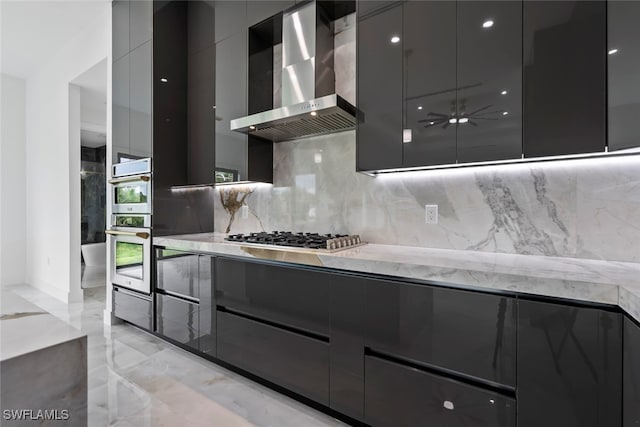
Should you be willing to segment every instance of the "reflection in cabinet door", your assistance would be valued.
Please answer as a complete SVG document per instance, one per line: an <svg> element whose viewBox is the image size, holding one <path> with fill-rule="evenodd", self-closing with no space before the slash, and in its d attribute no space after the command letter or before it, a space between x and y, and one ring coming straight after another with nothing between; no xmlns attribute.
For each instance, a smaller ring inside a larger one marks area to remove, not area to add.
<svg viewBox="0 0 640 427"><path fill-rule="evenodd" d="M136 156L146 157L151 156L152 150L152 141L151 137L152 127L152 42L148 41L130 53L131 60L130 69L131 73L130 100L130 131L131 153Z"/></svg>
<svg viewBox="0 0 640 427"><path fill-rule="evenodd" d="M452 125L449 120L456 112L456 2L437 2L411 1L404 4L404 46L405 128L411 129L412 136L411 141L403 144L403 166L408 167L456 163L456 124Z"/></svg>
<svg viewBox="0 0 640 427"><path fill-rule="evenodd" d="M129 44L130 18L130 1L126 0L117 0L112 3L112 55L114 63L124 55L130 51Z"/></svg>
<svg viewBox="0 0 640 427"><path fill-rule="evenodd" d="M130 55L126 54L118 60L113 62L112 91L113 95L112 112L112 141L113 163L119 163L118 154L130 154L130 141L129 137L130 127L130 105L129 101L130 73Z"/></svg>
<svg viewBox="0 0 640 427"><path fill-rule="evenodd" d="M606 136L606 7L605 1L524 1L524 121L523 144L525 157L534 157L596 152L604 152Z"/></svg>
<svg viewBox="0 0 640 427"><path fill-rule="evenodd" d="M199 309L198 304L190 302L164 294L156 294L157 301L156 328L159 334L195 349L199 348L198 324L199 324Z"/></svg>
<svg viewBox="0 0 640 427"><path fill-rule="evenodd" d="M458 163L522 158L522 2L514 1L457 1L457 103L457 145ZM489 17L493 24L487 28Z"/></svg>
<svg viewBox="0 0 640 427"><path fill-rule="evenodd" d="M363 116L358 124L357 133L357 170L375 170L402 166L402 76L403 62L402 5L358 21L358 34L357 85L358 107Z"/></svg>
<svg viewBox="0 0 640 427"><path fill-rule="evenodd" d="M443 427L516 427L516 404L515 399L490 391L389 361L365 355L365 419L371 426L410 427L419 425Z"/></svg>

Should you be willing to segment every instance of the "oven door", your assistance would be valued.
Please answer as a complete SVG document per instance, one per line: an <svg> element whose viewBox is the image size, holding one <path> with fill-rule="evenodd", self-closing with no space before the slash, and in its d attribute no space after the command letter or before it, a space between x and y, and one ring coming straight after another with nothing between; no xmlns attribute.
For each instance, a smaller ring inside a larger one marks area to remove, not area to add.
<svg viewBox="0 0 640 427"><path fill-rule="evenodd" d="M149 229L139 228L116 228L105 231L109 235L111 260L110 279L111 283L125 287L129 289L145 293L150 295L151 289L151 234Z"/></svg>
<svg viewBox="0 0 640 427"><path fill-rule="evenodd" d="M112 198L112 212L117 214L140 213L145 213L149 214L152 212L151 187L151 178L149 174L145 174L111 179L109 183L113 185Z"/></svg>

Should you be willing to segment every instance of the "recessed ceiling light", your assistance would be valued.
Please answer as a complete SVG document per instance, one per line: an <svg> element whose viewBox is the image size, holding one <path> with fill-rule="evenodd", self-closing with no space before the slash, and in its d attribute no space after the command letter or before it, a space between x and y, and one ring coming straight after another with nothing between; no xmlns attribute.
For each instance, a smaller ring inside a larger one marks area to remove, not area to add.
<svg viewBox="0 0 640 427"><path fill-rule="evenodd" d="M316 116L317 114L317 112L313 111L309 114L312 116Z"/></svg>
<svg viewBox="0 0 640 427"><path fill-rule="evenodd" d="M248 129L255 130L256 128L256 127L252 125L248 127L250 128Z"/></svg>
<svg viewBox="0 0 640 427"><path fill-rule="evenodd" d="M503 114L503 116L505 116L509 114L507 111L505 111L501 114Z"/></svg>
<svg viewBox="0 0 640 427"><path fill-rule="evenodd" d="M434 121L430 121L429 123L430 125L434 125L436 123Z"/></svg>
<svg viewBox="0 0 640 427"><path fill-rule="evenodd" d="M501 95L507 95L508 91L507 90L503 90L502 92L501 90Z"/></svg>
<svg viewBox="0 0 640 427"><path fill-rule="evenodd" d="M169 80L165 78L161 78L160 81L164 83L167 83L168 81Z"/></svg>
<svg viewBox="0 0 640 427"><path fill-rule="evenodd" d="M487 20L482 23L482 27L486 29L490 28L494 25L494 21L490 19Z"/></svg>
<svg viewBox="0 0 640 427"><path fill-rule="evenodd" d="M612 48L614 49L610 49L608 52L609 55L613 55L619 52L620 51L616 48Z"/></svg>
<svg viewBox="0 0 640 427"><path fill-rule="evenodd" d="M418 110L422 110L424 108L422 106L418 106Z"/></svg>
<svg viewBox="0 0 640 427"><path fill-rule="evenodd" d="M468 118L464 117L462 118L460 118L458 122L461 123L466 123L470 120Z"/></svg>
<svg viewBox="0 0 640 427"><path fill-rule="evenodd" d="M455 118L451 118L450 120L449 118L449 123L453 124L457 123L457 119Z"/></svg>
<svg viewBox="0 0 640 427"><path fill-rule="evenodd" d="M396 42L397 44L400 40L400 37L396 35L395 35L391 37L390 41L395 44Z"/></svg>

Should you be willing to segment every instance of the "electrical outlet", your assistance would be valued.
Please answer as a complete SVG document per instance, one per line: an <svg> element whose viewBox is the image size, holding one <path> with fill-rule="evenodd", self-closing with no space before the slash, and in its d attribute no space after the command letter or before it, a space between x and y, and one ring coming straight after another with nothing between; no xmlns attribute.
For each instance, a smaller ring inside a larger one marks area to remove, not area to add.
<svg viewBox="0 0 640 427"><path fill-rule="evenodd" d="M438 205L425 205L425 223L428 224L437 224L438 222Z"/></svg>

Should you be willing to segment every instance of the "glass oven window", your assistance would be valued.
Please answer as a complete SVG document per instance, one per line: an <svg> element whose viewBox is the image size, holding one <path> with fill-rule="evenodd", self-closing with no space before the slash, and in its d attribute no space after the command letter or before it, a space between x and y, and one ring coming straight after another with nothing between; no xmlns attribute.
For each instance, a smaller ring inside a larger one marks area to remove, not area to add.
<svg viewBox="0 0 640 427"><path fill-rule="evenodd" d="M141 184L132 184L120 185L115 188L115 204L130 204L147 203L148 195L147 196L148 186L145 182Z"/></svg>
<svg viewBox="0 0 640 427"><path fill-rule="evenodd" d="M143 278L143 267L144 257L143 244L116 241L115 247L116 257L115 261L116 265L116 272L121 275L142 280Z"/></svg>

